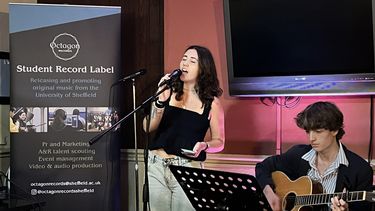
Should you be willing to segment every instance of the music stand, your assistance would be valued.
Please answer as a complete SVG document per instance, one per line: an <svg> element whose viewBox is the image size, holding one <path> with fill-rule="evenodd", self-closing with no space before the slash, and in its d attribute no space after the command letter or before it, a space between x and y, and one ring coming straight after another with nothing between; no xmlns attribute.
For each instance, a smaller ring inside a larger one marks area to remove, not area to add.
<svg viewBox="0 0 375 211"><path fill-rule="evenodd" d="M257 181L254 176L245 174L233 173L196 168L170 165L169 168L179 183L192 204L196 210L216 210L237 211L246 210L259 211L257 210L266 211L272 211Z"/></svg>

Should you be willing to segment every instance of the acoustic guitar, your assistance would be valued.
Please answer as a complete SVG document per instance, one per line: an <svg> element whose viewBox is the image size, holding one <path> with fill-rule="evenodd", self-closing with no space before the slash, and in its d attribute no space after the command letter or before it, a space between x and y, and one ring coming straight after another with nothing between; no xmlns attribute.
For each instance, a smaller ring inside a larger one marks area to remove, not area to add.
<svg viewBox="0 0 375 211"><path fill-rule="evenodd" d="M275 184L275 192L280 198L282 202L282 210L289 211L294 211L311 210L311 206L320 205L326 206L331 203L331 197L337 196L343 199L347 202L368 201L375 202L375 192L362 191L346 192L327 194L322 194L322 188L321 184L317 183L313 183L308 176L304 176L297 179L293 181L289 179L287 175L280 171L276 171L272 173L272 178Z"/></svg>

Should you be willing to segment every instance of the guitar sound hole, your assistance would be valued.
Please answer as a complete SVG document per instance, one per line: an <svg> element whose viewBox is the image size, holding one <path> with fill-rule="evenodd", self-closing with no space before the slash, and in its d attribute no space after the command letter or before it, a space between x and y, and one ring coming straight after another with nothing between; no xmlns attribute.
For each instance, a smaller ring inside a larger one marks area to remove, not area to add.
<svg viewBox="0 0 375 211"><path fill-rule="evenodd" d="M283 203L284 207L283 205L284 209L282 210L288 211L292 210L294 208L295 204L296 195L293 193L289 193L285 198Z"/></svg>

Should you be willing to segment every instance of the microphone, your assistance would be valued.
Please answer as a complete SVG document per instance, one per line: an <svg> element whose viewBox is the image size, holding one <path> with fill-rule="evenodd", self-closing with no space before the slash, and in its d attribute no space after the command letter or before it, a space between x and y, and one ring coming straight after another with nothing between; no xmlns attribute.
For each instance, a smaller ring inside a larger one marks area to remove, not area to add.
<svg viewBox="0 0 375 211"><path fill-rule="evenodd" d="M159 85L158 87L162 87L162 86L166 85L170 86L172 82L176 80L177 78L181 76L182 72L180 69L176 69L168 76L171 77L167 80L162 81Z"/></svg>
<svg viewBox="0 0 375 211"><path fill-rule="evenodd" d="M148 71L145 69L140 69L139 71L133 74L127 76L119 80L118 82L122 82L136 77L142 75L143 75Z"/></svg>

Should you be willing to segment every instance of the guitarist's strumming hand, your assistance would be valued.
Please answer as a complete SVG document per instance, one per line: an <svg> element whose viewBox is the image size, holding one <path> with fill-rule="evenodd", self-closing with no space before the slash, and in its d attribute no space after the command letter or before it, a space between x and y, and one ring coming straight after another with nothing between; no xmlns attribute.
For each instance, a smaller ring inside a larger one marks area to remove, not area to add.
<svg viewBox="0 0 375 211"><path fill-rule="evenodd" d="M275 193L269 185L266 185L264 189L263 188L263 192L267 200L273 211L281 211L282 209L281 205L282 207L281 201L279 196L275 194Z"/></svg>
<svg viewBox="0 0 375 211"><path fill-rule="evenodd" d="M349 211L348 204L347 202L342 199L338 198L340 197L334 196L336 197L331 198L331 204L332 202L331 209L334 211ZM343 192L346 192L346 189L344 188Z"/></svg>

